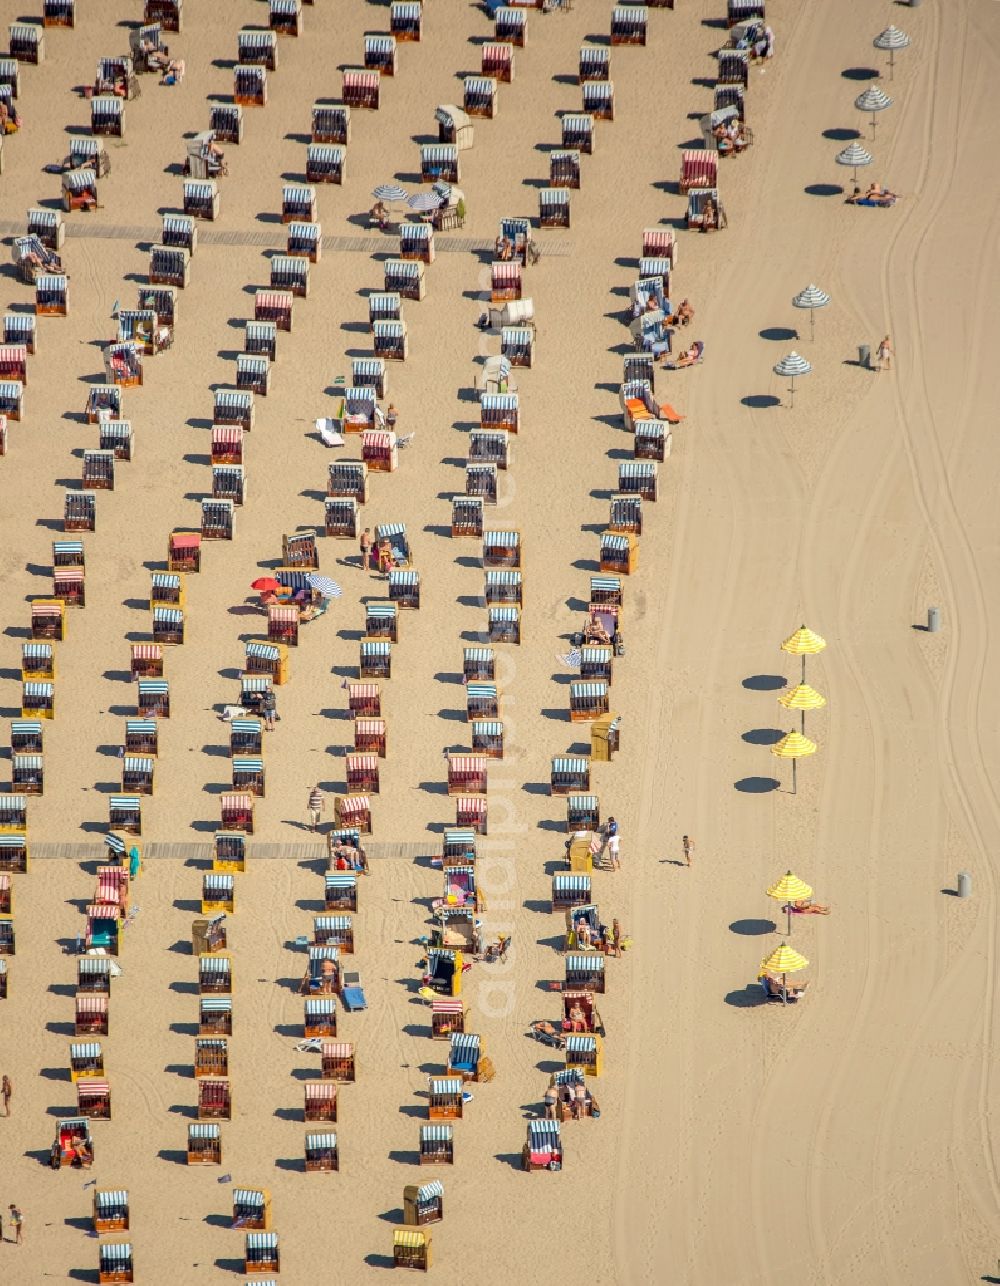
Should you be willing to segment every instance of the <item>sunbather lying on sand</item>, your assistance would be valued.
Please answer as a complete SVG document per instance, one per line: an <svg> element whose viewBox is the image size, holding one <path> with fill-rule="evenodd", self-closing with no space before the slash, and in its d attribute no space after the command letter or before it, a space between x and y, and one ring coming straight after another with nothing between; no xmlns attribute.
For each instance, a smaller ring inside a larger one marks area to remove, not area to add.
<svg viewBox="0 0 1000 1286"><path fill-rule="evenodd" d="M784 909L789 909L794 914L820 914L825 915L830 914L830 908L828 905L816 904L810 899L804 899L791 902Z"/></svg>
<svg viewBox="0 0 1000 1286"><path fill-rule="evenodd" d="M703 353L704 346L701 341L696 341L689 349L681 352L673 363L663 363L667 369L678 369L695 364L701 361Z"/></svg>

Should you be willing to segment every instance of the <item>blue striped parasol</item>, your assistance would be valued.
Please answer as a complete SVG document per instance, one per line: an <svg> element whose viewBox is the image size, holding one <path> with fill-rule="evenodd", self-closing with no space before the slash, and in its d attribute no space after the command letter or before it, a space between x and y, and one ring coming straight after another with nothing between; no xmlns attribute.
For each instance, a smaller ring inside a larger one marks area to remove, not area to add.
<svg viewBox="0 0 1000 1286"><path fill-rule="evenodd" d="M332 599L342 597L342 588L330 578L311 572L306 579L311 588L315 589L325 598Z"/></svg>

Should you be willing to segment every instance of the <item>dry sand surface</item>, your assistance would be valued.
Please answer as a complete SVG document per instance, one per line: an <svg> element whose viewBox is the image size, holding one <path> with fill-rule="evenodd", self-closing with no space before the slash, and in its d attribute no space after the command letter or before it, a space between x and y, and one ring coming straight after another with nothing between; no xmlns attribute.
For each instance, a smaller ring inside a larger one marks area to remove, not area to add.
<svg viewBox="0 0 1000 1286"><path fill-rule="evenodd" d="M441 876L427 863L452 815L441 750L466 744L460 652L485 626L478 544L449 541L450 496L461 488L478 358L498 345L475 330L499 217L535 214L560 111L580 106L574 78L580 44L609 30L610 4L579 0L568 15L529 14L530 42L461 165L470 214L464 230L442 235L424 301L405 305L411 357L389 373L402 432L416 432L395 476L374 477L365 522L405 521L425 587L421 612L405 614L385 697L390 739L356 938L369 1011L341 1019L358 1052L359 1081L341 1093L339 1175L303 1173L302 1086L318 1059L293 1052L302 1017L300 949L322 895L320 847L304 829L307 788L342 789L346 677L356 666L363 599L383 594L344 542L321 541L321 565L345 590L327 617L305 628L267 747L268 788L229 930L237 985L231 1061L235 1108L221 1171L184 1166L197 1000L189 931L229 769L218 708L236 697L244 640L262 629L244 603L249 582L279 561L282 533L321 523L328 452L311 431L351 357L368 353L366 298L395 244L359 221L376 183L412 178L437 103L457 100L491 23L466 0L429 0L423 43L404 46L377 115L355 111L346 184L319 191L324 234L358 241L323 253L247 445L250 492L231 543L206 546L201 575L188 578L188 642L167 657L174 709L163 729L155 798L143 802L146 863L105 1042L115 1117L94 1127L98 1158L91 1174L43 1167L55 1117L74 1105L67 1067L75 963L68 954L91 892L129 702L128 641L146 637L148 583L172 528L195 525L206 486L212 388L232 382L242 323L284 233L277 221L282 179L301 177L312 102L340 95L340 65L360 62L363 32L387 28L385 6L317 0L300 40L283 39L266 110L247 110L244 144L229 149L220 221L196 252L172 351L146 363L145 386L124 395L138 447L87 539L88 602L58 649L57 718L45 731L46 795L30 804L33 869L15 882L17 943L0 1049L15 1086L13 1119L1 1122L2 1200L25 1210L25 1246L0 1248L0 1281L97 1280L88 1183L130 1190L138 1282L224 1281L241 1272L242 1235L228 1229L230 1183L270 1188L286 1281L363 1280L389 1265L404 1183L444 1175L447 1219L433 1230L437 1277L704 1285L970 1283L997 1266L1000 1177L991 1133L997 1106L998 793L996 456L998 183L988 130L1000 49L1000 5L981 0L907 8L858 0L806 6L771 0L778 56L750 77L751 152L720 167L729 228L715 237L682 233L674 296L694 300L705 365L658 378L657 392L684 412L626 591L626 656L616 664L612 703L623 719L623 753L593 773L603 809L622 821L624 871L594 876L603 918L619 916L635 947L609 966L601 1121L564 1126L566 1165L559 1175L520 1172L526 1116L537 1112L554 1055L523 1036L530 1019L558 1017L560 919L548 913L550 876L562 854L563 801L548 796L549 759L582 740L568 721L567 637L579 628L618 461L632 456L617 406L628 297L644 227L680 221L679 149L710 105L723 0L651 11L648 46L611 51L618 117L600 125L568 232L538 234L544 257L527 275L540 326L536 368L519 372L523 425L496 519L524 536L526 598L522 646L499 649L508 755L491 773L487 930L515 935L507 966L474 965L464 992L497 1069L456 1128L457 1165L442 1173L414 1164L428 1074L443 1065L418 997L418 946ZM97 433L80 418L115 298L131 306L162 211L177 207L184 134L208 126L208 99L230 94L237 29L267 20L263 3L188 0L185 31L168 42L188 65L184 84L169 90L144 77L95 214L69 216L70 316L43 320L23 419L0 466L6 628L0 639L0 715L17 715L19 659L30 598L46 594L63 499ZM77 30L48 32L45 64L22 69L24 130L5 142L1 231L20 231L26 207L58 195L59 179L42 171L89 122L80 87L101 56L123 51L142 6L80 0ZM907 30L868 172L904 195L891 211L845 207L834 156L861 121L852 100L886 62L870 40L892 20ZM807 1001L789 1009L756 1004L755 972L784 927L764 888L791 865L834 912L796 925L794 942L811 960ZM798 796L767 750L767 730L792 726L766 676L795 680L799 664L777 646L804 619L829 642L808 673L830 704L807 721L820 753L800 766ZM794 346L815 364L789 411L771 365ZM790 297L812 280L832 294L811 341ZM899 360L877 377L852 358L889 330ZM6 269L4 303L25 310L32 294ZM914 631L930 602L943 609L941 634ZM962 868L974 877L972 901L945 896ZM684 831L698 840L692 870L678 865Z"/></svg>

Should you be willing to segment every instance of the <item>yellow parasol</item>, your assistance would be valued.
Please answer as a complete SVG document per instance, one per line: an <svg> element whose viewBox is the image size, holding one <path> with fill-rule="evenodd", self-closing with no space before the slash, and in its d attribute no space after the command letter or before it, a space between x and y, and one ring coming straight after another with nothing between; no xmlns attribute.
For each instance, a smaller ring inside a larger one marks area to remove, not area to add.
<svg viewBox="0 0 1000 1286"><path fill-rule="evenodd" d="M797 793L796 767L798 758L814 754L817 750L817 745L802 734L793 730L788 733L779 741L771 747L771 753L777 757L792 759L793 768L793 794Z"/></svg>
<svg viewBox="0 0 1000 1286"><path fill-rule="evenodd" d="M767 889L767 896L786 904L787 922L787 932L790 937L791 913L791 903L811 898L813 892L812 888L789 870L779 881Z"/></svg>
<svg viewBox="0 0 1000 1286"><path fill-rule="evenodd" d="M821 708L826 705L826 698L806 683L800 683L787 692L778 695L777 699L783 707L790 710L795 709L801 711L801 730L804 735L804 719L805 711Z"/></svg>
<svg viewBox="0 0 1000 1286"><path fill-rule="evenodd" d="M802 682L805 682L805 655L814 655L825 649L826 641L803 624L799 629L780 644L781 650L792 655L800 655L802 659Z"/></svg>
<svg viewBox="0 0 1000 1286"><path fill-rule="evenodd" d="M799 953L787 943L776 948L761 964L761 975L770 974L782 974L782 991L783 1003L787 1004L787 974L799 971L807 967L809 963L808 959Z"/></svg>

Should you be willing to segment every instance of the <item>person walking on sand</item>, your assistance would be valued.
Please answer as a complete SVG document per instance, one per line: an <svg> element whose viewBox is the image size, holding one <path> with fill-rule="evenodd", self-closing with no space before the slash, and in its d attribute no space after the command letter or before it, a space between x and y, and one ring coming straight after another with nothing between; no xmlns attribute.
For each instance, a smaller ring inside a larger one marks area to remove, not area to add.
<svg viewBox="0 0 1000 1286"><path fill-rule="evenodd" d="M4 1074L0 1083L0 1097L2 1097L5 1117L10 1117L11 1113L11 1102L13 1091L12 1083L8 1075Z"/></svg>
<svg viewBox="0 0 1000 1286"><path fill-rule="evenodd" d="M682 838L683 851L686 864L689 868L691 864L691 858L694 848L694 839L685 834Z"/></svg>
<svg viewBox="0 0 1000 1286"><path fill-rule="evenodd" d="M12 1240L14 1244L22 1244L23 1238L22 1232L23 1228L23 1217L20 1209L12 1202L9 1206L9 1215L13 1233Z"/></svg>
<svg viewBox="0 0 1000 1286"><path fill-rule="evenodd" d="M619 826L614 816L609 816L602 838L601 853L602 860L604 851L612 839L617 839L619 835Z"/></svg>
<svg viewBox="0 0 1000 1286"><path fill-rule="evenodd" d="M620 840L620 835L617 832L609 837L608 842L608 852L611 863L611 868L616 871L621 869L619 852Z"/></svg>
<svg viewBox="0 0 1000 1286"><path fill-rule="evenodd" d="M891 370L891 363L893 351L889 335L885 335L877 349L876 356L879 364L878 370Z"/></svg>
<svg viewBox="0 0 1000 1286"><path fill-rule="evenodd" d="M275 729L277 717L277 702L273 689L269 689L264 695L262 706L267 731L272 731Z"/></svg>
<svg viewBox="0 0 1000 1286"><path fill-rule="evenodd" d="M324 805L324 798L320 787L318 783L309 791L308 802L308 808L310 820L310 831L315 832L319 826Z"/></svg>
<svg viewBox="0 0 1000 1286"><path fill-rule="evenodd" d="M359 543L360 549L362 571L369 567L371 551L373 542L370 528L365 528L360 537Z"/></svg>

